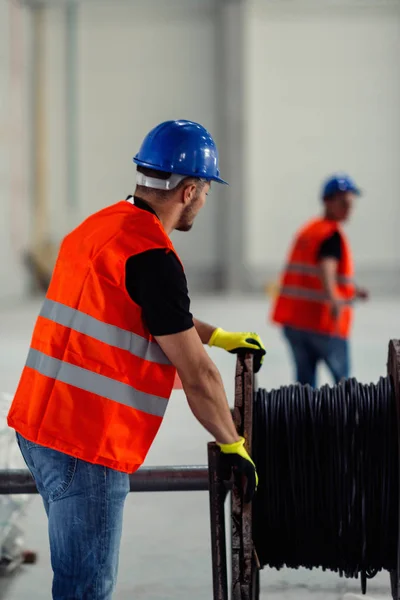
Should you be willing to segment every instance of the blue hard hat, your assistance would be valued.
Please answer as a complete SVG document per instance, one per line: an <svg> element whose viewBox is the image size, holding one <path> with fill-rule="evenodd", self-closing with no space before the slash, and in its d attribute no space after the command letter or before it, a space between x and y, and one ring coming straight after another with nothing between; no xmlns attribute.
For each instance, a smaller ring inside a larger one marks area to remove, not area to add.
<svg viewBox="0 0 400 600"><path fill-rule="evenodd" d="M164 121L150 131L143 141L139 151L133 159L137 165L151 169L187 176L196 177L221 183L227 183L219 177L217 146L207 130L199 124L188 120Z"/></svg>
<svg viewBox="0 0 400 600"><path fill-rule="evenodd" d="M340 192L351 192L358 196L361 195L361 191L350 176L346 174L337 174L327 179L323 185L321 195L323 199L327 197L332 196Z"/></svg>

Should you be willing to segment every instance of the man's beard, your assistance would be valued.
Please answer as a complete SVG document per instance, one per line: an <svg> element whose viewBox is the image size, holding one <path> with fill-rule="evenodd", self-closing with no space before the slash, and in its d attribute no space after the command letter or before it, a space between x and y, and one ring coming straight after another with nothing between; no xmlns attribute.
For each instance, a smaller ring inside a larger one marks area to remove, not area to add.
<svg viewBox="0 0 400 600"><path fill-rule="evenodd" d="M175 229L179 231L184 232L190 231L193 226L194 221L196 214L195 207L199 199L198 197L193 199L192 203L185 208L182 213L178 223Z"/></svg>

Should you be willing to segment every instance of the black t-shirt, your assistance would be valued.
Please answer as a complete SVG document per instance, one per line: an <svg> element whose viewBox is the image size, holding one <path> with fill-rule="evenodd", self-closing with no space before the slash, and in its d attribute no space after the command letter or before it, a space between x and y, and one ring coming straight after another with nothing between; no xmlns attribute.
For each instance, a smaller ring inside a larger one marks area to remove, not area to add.
<svg viewBox="0 0 400 600"><path fill-rule="evenodd" d="M334 258L340 261L342 253L341 237L339 232L337 231L323 241L320 246L318 253L318 259L320 260L324 258Z"/></svg>
<svg viewBox="0 0 400 600"><path fill-rule="evenodd" d="M155 336L169 335L185 331L194 326L193 317L190 311L190 301L188 293L187 282L183 267L173 252L162 249L154 249L129 257L126 263L126 289L132 300L142 308L144 320L151 334ZM134 201L135 207L157 214L145 201L135 197Z"/></svg>

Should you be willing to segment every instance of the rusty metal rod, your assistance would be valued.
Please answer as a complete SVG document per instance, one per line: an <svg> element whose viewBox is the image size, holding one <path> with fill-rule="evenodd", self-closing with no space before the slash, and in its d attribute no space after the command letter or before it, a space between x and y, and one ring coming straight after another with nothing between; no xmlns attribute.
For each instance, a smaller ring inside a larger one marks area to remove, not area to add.
<svg viewBox="0 0 400 600"><path fill-rule="evenodd" d="M207 491L209 488L209 478L207 466L157 466L141 468L136 472L130 476L130 491L141 492L195 491ZM0 495L5 494L36 494L37 490L33 478L28 470L0 470Z"/></svg>
<svg viewBox="0 0 400 600"><path fill-rule="evenodd" d="M210 493L209 493L210 509L211 543L212 559L213 590L213 600L228 600L229 596L228 591L227 566L225 520L224 506L226 494L226 487L225 483L221 478L219 466L219 456L220 450L216 443L208 443L208 450L209 476Z"/></svg>

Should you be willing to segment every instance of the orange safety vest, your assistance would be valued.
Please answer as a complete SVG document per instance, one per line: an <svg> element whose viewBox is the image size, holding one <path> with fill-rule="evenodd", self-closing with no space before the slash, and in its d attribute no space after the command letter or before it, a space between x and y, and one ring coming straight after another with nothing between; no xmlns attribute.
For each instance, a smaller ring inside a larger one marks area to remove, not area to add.
<svg viewBox="0 0 400 600"><path fill-rule="evenodd" d="M141 308L132 301L125 288L125 263L129 257L152 249L163 248L175 253L173 245L156 216L125 201L121 201L90 216L63 240L47 294L35 326L28 356L8 417L8 424L28 440L87 461L130 473L138 469L143 462L161 424L173 386L176 371L146 327Z"/></svg>
<svg viewBox="0 0 400 600"><path fill-rule="evenodd" d="M305 330L347 338L351 327L353 310L351 304L354 298L355 288L353 281L354 272L352 256L349 244L343 232L338 223L324 219L314 219L306 224L297 234L281 279L279 293L273 307L271 317L273 321L279 324ZM337 294L342 303L339 319L335 320L332 315L331 308L322 284L318 262L318 251L321 243L336 231L340 232L342 253L337 272Z"/></svg>

